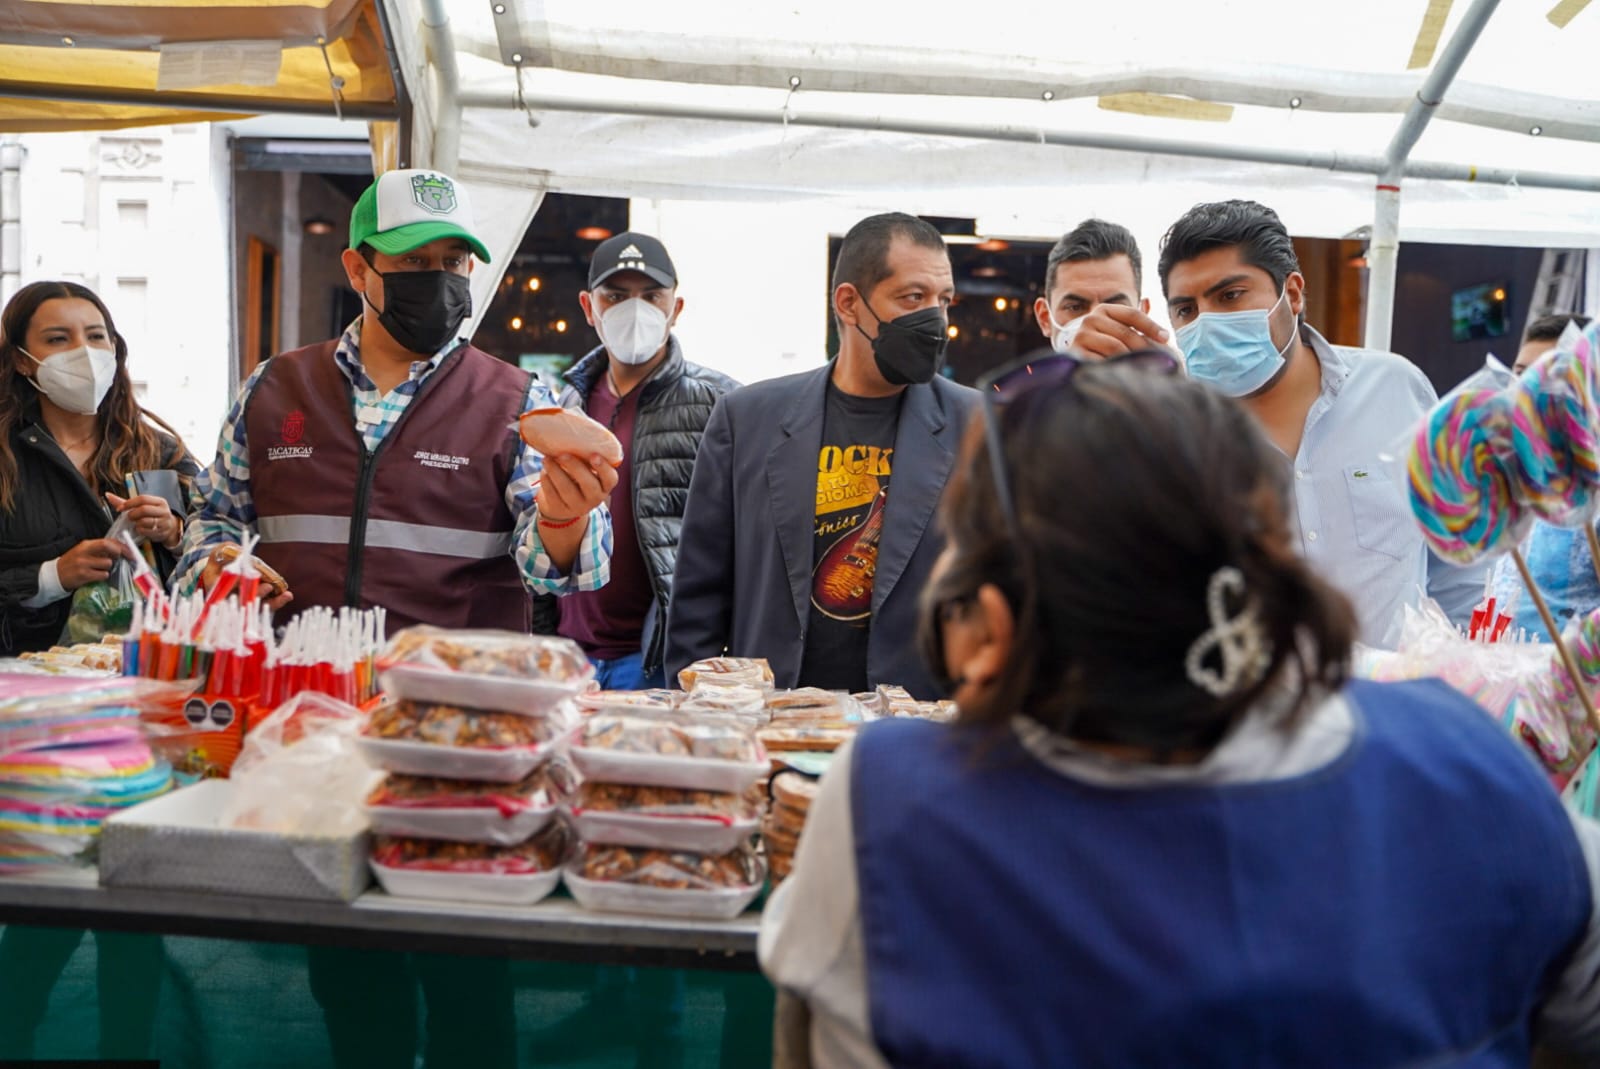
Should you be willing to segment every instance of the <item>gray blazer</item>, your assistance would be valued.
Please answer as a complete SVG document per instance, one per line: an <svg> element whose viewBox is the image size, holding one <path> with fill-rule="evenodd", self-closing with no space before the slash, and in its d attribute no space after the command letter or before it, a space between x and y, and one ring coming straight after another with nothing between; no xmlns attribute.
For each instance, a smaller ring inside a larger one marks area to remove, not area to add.
<svg viewBox="0 0 1600 1069"><path fill-rule="evenodd" d="M666 665L669 680L694 660L721 655L767 657L779 687L797 687L810 611L817 473L830 366L745 387L718 400L699 447L684 516L668 621ZM977 391L937 378L931 384L907 388L901 410L873 594L867 670L870 682L902 684L917 698L935 698L937 688L919 658L915 642L919 595L944 544L934 518L968 419L980 401Z"/></svg>

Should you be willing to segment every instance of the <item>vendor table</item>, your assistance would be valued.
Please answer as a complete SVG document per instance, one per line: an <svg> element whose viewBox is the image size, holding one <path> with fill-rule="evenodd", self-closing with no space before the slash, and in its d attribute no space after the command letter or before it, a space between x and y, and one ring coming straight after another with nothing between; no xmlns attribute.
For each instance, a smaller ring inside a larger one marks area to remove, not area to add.
<svg viewBox="0 0 1600 1069"><path fill-rule="evenodd" d="M349 905L276 898L101 887L93 870L0 878L0 923L100 929L393 950L698 969L754 970L759 913L752 911L730 921L698 921L585 911L569 898L560 895L526 908L394 898L373 889Z"/></svg>
<svg viewBox="0 0 1600 1069"><path fill-rule="evenodd" d="M719 1069L768 1063L773 992L756 970L757 911L729 921L699 921L588 912L560 893L530 908L404 900L373 889L349 905L261 897L100 887L93 869L0 878L0 925L96 933L79 944L52 995L31 1054L39 1058L154 1057L164 1069L225 1065L232 1069L286 1065L349 1068L351 1059L334 1060L321 1008L312 997L306 962L325 948L361 955L380 968L423 973L442 962L471 987L477 974L510 976L515 1011L515 1066L608 1069L654 1066ZM116 954L116 932L161 937L159 1006L147 1051L106 1045L105 1035L124 1037L141 1031L106 1021L107 964ZM610 1019L566 1026L599 988L626 992ZM672 1012L683 1022L671 1051L631 1027ZM0 1001L22 989L30 978L14 959L0 965ZM579 1029L577 1044L567 1035L562 1055L541 1055L548 1032ZM432 1000L418 997L418 1053L424 1052ZM417 1059L416 1065L482 1064L470 1053L462 1063ZM0 1034L0 1061L17 1054Z"/></svg>

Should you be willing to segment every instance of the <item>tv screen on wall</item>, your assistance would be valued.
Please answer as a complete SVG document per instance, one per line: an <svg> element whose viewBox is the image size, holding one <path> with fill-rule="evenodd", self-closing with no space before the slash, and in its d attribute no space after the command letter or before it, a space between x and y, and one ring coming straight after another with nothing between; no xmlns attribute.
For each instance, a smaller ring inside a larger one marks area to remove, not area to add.
<svg viewBox="0 0 1600 1069"><path fill-rule="evenodd" d="M1451 296L1452 334L1453 340L1460 342L1500 337L1507 333L1510 314L1508 284L1504 282L1491 282L1456 290Z"/></svg>

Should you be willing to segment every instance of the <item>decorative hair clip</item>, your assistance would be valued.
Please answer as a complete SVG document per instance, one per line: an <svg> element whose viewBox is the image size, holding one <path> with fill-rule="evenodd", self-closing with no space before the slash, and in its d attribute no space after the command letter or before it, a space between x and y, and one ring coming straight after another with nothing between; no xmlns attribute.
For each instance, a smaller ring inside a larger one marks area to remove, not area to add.
<svg viewBox="0 0 1600 1069"><path fill-rule="evenodd" d="M1257 614L1255 601L1248 601L1237 614L1229 616L1226 605L1227 595L1242 596L1245 592L1244 576L1236 567L1226 566L1215 571L1209 582L1207 596L1208 613L1212 626L1189 647L1185 662L1186 675L1196 686L1217 698L1227 698L1258 683L1269 667L1271 648ZM1223 665L1220 672L1207 667L1204 662L1215 649Z"/></svg>

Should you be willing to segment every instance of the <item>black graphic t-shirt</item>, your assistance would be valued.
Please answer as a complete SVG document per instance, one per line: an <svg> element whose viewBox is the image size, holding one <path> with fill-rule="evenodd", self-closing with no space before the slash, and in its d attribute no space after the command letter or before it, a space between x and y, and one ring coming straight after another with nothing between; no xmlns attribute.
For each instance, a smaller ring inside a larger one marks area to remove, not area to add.
<svg viewBox="0 0 1600 1069"><path fill-rule="evenodd" d="M883 516L889 490L901 397L867 398L841 393L829 382L822 441L819 454L815 517L811 605L799 685L857 692L868 688L867 652L874 581Z"/></svg>

